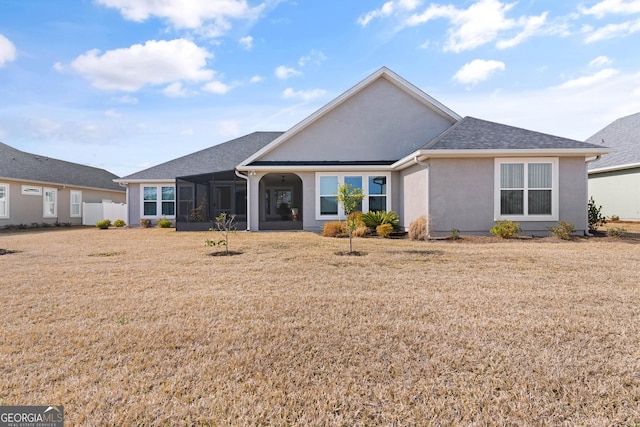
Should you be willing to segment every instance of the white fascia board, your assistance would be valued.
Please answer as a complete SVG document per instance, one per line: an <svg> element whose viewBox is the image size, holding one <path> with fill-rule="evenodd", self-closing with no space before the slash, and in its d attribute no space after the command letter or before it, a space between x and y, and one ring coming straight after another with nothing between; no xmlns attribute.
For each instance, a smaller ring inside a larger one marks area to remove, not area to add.
<svg viewBox="0 0 640 427"><path fill-rule="evenodd" d="M383 77L407 93L446 118L455 123L462 118L461 116L451 110L386 67L383 67L337 97L300 122L270 143L239 164L245 166L253 162L272 150L292 137L308 126L321 118L329 112L342 104L354 95L379 78Z"/></svg>
<svg viewBox="0 0 640 427"><path fill-rule="evenodd" d="M402 170L411 165L414 159L423 160L427 158L458 158L503 157L529 157L552 156L568 157L571 156L595 156L605 154L610 151L606 149L521 149L503 150L480 149L476 150L418 150L395 163L390 166L395 170Z"/></svg>
<svg viewBox="0 0 640 427"><path fill-rule="evenodd" d="M176 178L158 179L127 179L121 178L119 179L114 179L113 181L120 184L141 183L175 183Z"/></svg>
<svg viewBox="0 0 640 427"><path fill-rule="evenodd" d="M314 172L329 171L392 171L392 165L311 165L289 166L279 166L275 165L271 166L256 166L248 165L246 166L240 166L236 167L236 171L247 172L295 172L310 171Z"/></svg>
<svg viewBox="0 0 640 427"><path fill-rule="evenodd" d="M640 163L633 163L629 164L619 165L614 166L598 168L594 169L588 171L588 174L593 174L623 170L627 169L640 168Z"/></svg>

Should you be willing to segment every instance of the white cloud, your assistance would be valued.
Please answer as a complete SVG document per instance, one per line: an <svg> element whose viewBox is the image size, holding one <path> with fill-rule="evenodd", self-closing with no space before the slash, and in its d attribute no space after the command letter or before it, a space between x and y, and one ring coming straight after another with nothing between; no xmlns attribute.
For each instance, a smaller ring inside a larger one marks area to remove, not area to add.
<svg viewBox="0 0 640 427"><path fill-rule="evenodd" d="M500 49L512 47L537 34L544 34L557 33L559 29L547 24L548 12L544 12L537 16L521 16L516 19L507 16L518 2L509 3L498 0L478 0L471 2L467 8L460 8L456 5L464 2L450 2L450 4L441 4L430 2L426 7L419 9L420 1L388 1L381 8L369 12L361 16L358 21L362 27L367 25L374 19L392 19L394 23L393 33L405 28L423 25L437 19L443 19L449 21L449 26L443 46L443 50L457 53L475 48L498 40L496 46Z"/></svg>
<svg viewBox="0 0 640 427"><path fill-rule="evenodd" d="M589 26L584 26L583 31L588 34L585 39L586 44L602 40L627 36L640 31L640 19L633 21L629 21L618 24L609 24L595 30Z"/></svg>
<svg viewBox="0 0 640 427"><path fill-rule="evenodd" d="M589 64L588 64L590 68L601 68L605 66L611 65L614 61L612 60L606 56L599 56L590 61Z"/></svg>
<svg viewBox="0 0 640 427"><path fill-rule="evenodd" d="M185 136L191 136L195 135L195 133L193 129L189 128L180 132L180 135Z"/></svg>
<svg viewBox="0 0 640 427"><path fill-rule="evenodd" d="M0 67L2 67L7 63L15 60L16 56L16 49L13 43L7 38L4 35L0 34Z"/></svg>
<svg viewBox="0 0 640 427"><path fill-rule="evenodd" d="M632 95L633 88L640 88L640 71L630 74L618 73L605 82L591 86L555 87L545 88L538 90L487 92L480 91L439 94L437 98L448 100L446 105L464 116L468 115L533 130L580 140L584 140L616 119L640 111L640 97Z"/></svg>
<svg viewBox="0 0 640 427"><path fill-rule="evenodd" d="M113 97L112 100L119 103L135 105L139 102L138 98L130 96L131 95L123 95L125 96L117 97Z"/></svg>
<svg viewBox="0 0 640 427"><path fill-rule="evenodd" d="M57 62L53 64L53 69L58 72L63 72L65 71L65 67L62 63L58 62Z"/></svg>
<svg viewBox="0 0 640 427"><path fill-rule="evenodd" d="M31 122L30 126L36 135L48 137L56 133L62 127L59 123L54 121L47 118L42 118Z"/></svg>
<svg viewBox="0 0 640 427"><path fill-rule="evenodd" d="M253 47L253 37L251 36L244 36L246 37L242 37L239 41L239 43L244 49L248 50L251 50Z"/></svg>
<svg viewBox="0 0 640 427"><path fill-rule="evenodd" d="M189 96L189 91L183 87L181 82L174 82L161 91L166 96L172 98L183 98Z"/></svg>
<svg viewBox="0 0 640 427"><path fill-rule="evenodd" d="M196 81L210 80L213 76L213 71L206 69L207 61L212 55L205 49L199 47L193 42L183 39L177 39L169 41L148 41L143 45L137 44L130 47L108 51L102 54L96 49L89 51L73 60L70 65L72 69L91 81L93 86L105 90L117 90L133 92L146 85L154 85L170 83L183 80Z"/></svg>
<svg viewBox="0 0 640 427"><path fill-rule="evenodd" d="M507 40L499 40L496 44L497 49L503 49L513 47L519 44L528 38L529 38L540 32L540 30L543 26L545 24L548 13L546 12L538 16L523 17L519 19L518 24L523 27L523 30L514 37Z"/></svg>
<svg viewBox="0 0 640 427"><path fill-rule="evenodd" d="M259 75L255 75L250 79L250 83L259 83L265 80L265 79L263 76Z"/></svg>
<svg viewBox="0 0 640 427"><path fill-rule="evenodd" d="M236 136L240 134L240 125L237 121L231 120L227 120L225 121L221 121L215 124L216 130L216 134L223 137L227 138Z"/></svg>
<svg viewBox="0 0 640 427"><path fill-rule="evenodd" d="M117 118L123 116L116 110L114 109L110 109L104 112L105 116L111 118Z"/></svg>
<svg viewBox="0 0 640 427"><path fill-rule="evenodd" d="M367 13L358 18L357 22L363 27L369 24L374 18L389 16L393 13L394 9L394 1L388 1L379 9L374 10Z"/></svg>
<svg viewBox="0 0 640 427"><path fill-rule="evenodd" d="M171 0L95 0L100 4L108 7L117 9L125 19L137 22L142 22L153 16L167 21L176 28L183 29L202 30L201 33L208 36L217 37L227 32L232 28L230 20L255 20L260 16L265 7L264 2L255 7L250 7L246 0L183 0L179 1Z"/></svg>
<svg viewBox="0 0 640 427"><path fill-rule="evenodd" d="M278 79L285 80L293 76L302 74L301 72L292 68L282 65L278 66L275 70L275 74Z"/></svg>
<svg viewBox="0 0 640 427"><path fill-rule="evenodd" d="M305 91L296 91L292 88L288 88L283 91L282 97L285 99L296 99L301 100L307 102L321 97L326 94L326 90L318 89L313 89Z"/></svg>
<svg viewBox="0 0 640 427"><path fill-rule="evenodd" d="M322 52L314 49L308 55L301 57L298 61L298 66L303 67L309 63L313 63L319 65L328 59L326 55Z"/></svg>
<svg viewBox="0 0 640 427"><path fill-rule="evenodd" d="M219 81L214 80L214 81L209 82L201 89L203 90L210 93L222 95L225 94L232 89L232 86L227 85Z"/></svg>
<svg viewBox="0 0 640 427"><path fill-rule="evenodd" d="M609 14L633 14L640 13L640 0L603 0L589 8L582 6L578 8L581 13L587 15L593 15L598 18L601 18Z"/></svg>
<svg viewBox="0 0 640 427"><path fill-rule="evenodd" d="M499 71L505 71L505 65L503 62L492 60L485 60L475 59L459 69L453 77L453 80L463 84L468 84L473 85L488 79L492 75Z"/></svg>
<svg viewBox="0 0 640 427"><path fill-rule="evenodd" d="M588 87L600 84L608 80L612 77L617 74L617 70L610 68L606 68L592 75L582 77L567 81L562 84L558 87L562 89L575 88L581 88Z"/></svg>

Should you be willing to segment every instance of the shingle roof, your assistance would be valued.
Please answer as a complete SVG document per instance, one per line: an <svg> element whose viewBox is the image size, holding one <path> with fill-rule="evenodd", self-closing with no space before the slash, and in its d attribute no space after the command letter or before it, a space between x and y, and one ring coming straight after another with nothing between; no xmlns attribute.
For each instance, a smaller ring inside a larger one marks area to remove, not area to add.
<svg viewBox="0 0 640 427"><path fill-rule="evenodd" d="M172 180L178 177L232 170L241 162L281 135L284 132L255 132L202 150L149 168L121 178L122 181L131 180L162 179Z"/></svg>
<svg viewBox="0 0 640 427"><path fill-rule="evenodd" d="M423 146L421 150L506 150L529 149L587 149L602 148L601 146L515 127L479 119L467 116L438 136Z"/></svg>
<svg viewBox="0 0 640 427"><path fill-rule="evenodd" d="M71 185L81 187L122 191L126 190L113 181L117 176L103 169L97 168L24 152L0 142L0 178L14 179L64 185Z"/></svg>
<svg viewBox="0 0 640 427"><path fill-rule="evenodd" d="M626 117L619 118L590 137L586 141L594 144L603 145L612 148L612 151L600 160L589 164L589 170L596 169L607 168L640 163L640 112Z"/></svg>

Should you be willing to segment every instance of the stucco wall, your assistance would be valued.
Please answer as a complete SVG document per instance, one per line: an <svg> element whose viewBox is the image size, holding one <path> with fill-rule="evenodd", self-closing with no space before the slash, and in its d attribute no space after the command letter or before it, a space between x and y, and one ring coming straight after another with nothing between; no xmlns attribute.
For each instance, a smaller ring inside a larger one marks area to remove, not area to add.
<svg viewBox="0 0 640 427"><path fill-rule="evenodd" d="M370 160L397 160L412 152L449 127L452 123L385 79L379 79L364 90L356 94L290 139L259 159L269 161L283 160L290 161L317 160L365 161Z"/></svg>
<svg viewBox="0 0 640 427"><path fill-rule="evenodd" d="M128 198L127 202L129 219L128 217L127 224L131 226L135 226L139 225L141 216L141 196L140 191L141 185L136 183L130 183L127 188L128 194Z"/></svg>
<svg viewBox="0 0 640 427"><path fill-rule="evenodd" d="M412 222L427 212L427 202L428 174L425 166L415 165L398 173L399 177L398 181L403 190L397 192L399 209L397 211L401 219L401 227L407 230Z"/></svg>
<svg viewBox="0 0 640 427"><path fill-rule="evenodd" d="M622 220L640 221L640 168L633 168L624 170L595 174L590 175L588 183L589 197L593 196L596 204L602 206L602 214L608 217L612 215L617 215Z"/></svg>
<svg viewBox="0 0 640 427"><path fill-rule="evenodd" d="M61 223L71 223L75 225L79 225L83 222L81 217L71 217L70 212L71 208L70 203L70 197L71 191L82 191L82 202L99 202L106 199L119 203L125 203L125 192L104 191L100 190L65 186L47 185L43 185L38 183L11 181L4 181L0 180L4 184L9 184L9 211L10 217L0 219L0 226L25 224L29 226L34 223L54 223L57 221ZM22 195L22 185L37 187L42 189L47 188L52 188L57 190L57 218L44 218L43 211L43 194L37 195Z"/></svg>
<svg viewBox="0 0 640 427"><path fill-rule="evenodd" d="M430 159L429 205L433 235L449 235L453 227L467 234L488 234L488 230L494 225L494 158L478 158L474 159ZM583 233L586 229L586 203L587 197L586 166L583 158L559 158L559 221L568 221L573 223L577 233ZM557 225L556 221L519 221L525 235L549 235L548 227Z"/></svg>

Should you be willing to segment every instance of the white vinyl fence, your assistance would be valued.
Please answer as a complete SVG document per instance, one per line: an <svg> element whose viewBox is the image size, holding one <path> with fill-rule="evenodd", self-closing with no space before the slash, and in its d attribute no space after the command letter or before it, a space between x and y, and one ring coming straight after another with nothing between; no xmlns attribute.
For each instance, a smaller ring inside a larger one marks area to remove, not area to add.
<svg viewBox="0 0 640 427"><path fill-rule="evenodd" d="M127 220L127 208L126 204L120 203L114 203L110 200L104 200L100 203L83 203L82 225L88 225L93 226L95 223L104 219L109 219L113 222L117 219Z"/></svg>

